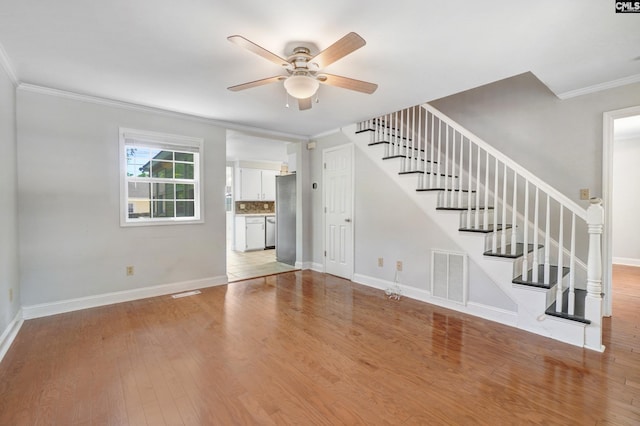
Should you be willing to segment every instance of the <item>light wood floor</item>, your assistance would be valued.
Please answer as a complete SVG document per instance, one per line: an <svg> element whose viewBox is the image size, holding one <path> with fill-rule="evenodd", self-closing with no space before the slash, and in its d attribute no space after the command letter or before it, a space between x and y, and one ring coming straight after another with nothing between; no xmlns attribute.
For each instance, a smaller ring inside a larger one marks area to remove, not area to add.
<svg viewBox="0 0 640 426"><path fill-rule="evenodd" d="M173 425L298 424L308 425L451 424L544 424L574 425L640 424L640 272L633 268L615 268L614 318L606 320L605 354L584 350L501 325L403 298L399 301L387 300L382 292L318 273L299 271L202 290L201 295L176 299L160 297L26 321L0 367L0 425L58 424Z"/></svg>

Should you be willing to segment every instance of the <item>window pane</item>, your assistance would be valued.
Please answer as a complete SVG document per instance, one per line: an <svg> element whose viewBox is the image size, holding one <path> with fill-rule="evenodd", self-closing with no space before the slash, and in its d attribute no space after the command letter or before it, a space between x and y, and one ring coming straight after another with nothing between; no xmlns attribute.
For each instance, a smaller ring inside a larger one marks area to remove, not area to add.
<svg viewBox="0 0 640 426"><path fill-rule="evenodd" d="M175 178L178 179L184 179L185 177L185 164L183 163L175 163L174 168L175 166Z"/></svg>
<svg viewBox="0 0 640 426"><path fill-rule="evenodd" d="M128 199L151 199L151 183L146 183L128 182Z"/></svg>
<svg viewBox="0 0 640 426"><path fill-rule="evenodd" d="M173 200L175 198L174 189L174 184L156 183L153 186L153 199L169 199Z"/></svg>
<svg viewBox="0 0 640 426"><path fill-rule="evenodd" d="M176 217L194 217L194 211L195 211L194 207L195 203L192 201L176 201Z"/></svg>
<svg viewBox="0 0 640 426"><path fill-rule="evenodd" d="M153 160L152 163L152 177L159 178L173 178L173 163L169 162Z"/></svg>
<svg viewBox="0 0 640 426"><path fill-rule="evenodd" d="M128 217L131 218L150 217L150 212L151 184L147 183L142 183L128 182L128 196L127 200L128 210Z"/></svg>
<svg viewBox="0 0 640 426"><path fill-rule="evenodd" d="M153 201L152 205L153 207L153 217L175 217L174 210L174 201L166 201Z"/></svg>
<svg viewBox="0 0 640 426"><path fill-rule="evenodd" d="M156 151L158 152L154 155L153 159L160 160L164 160L173 161L173 151Z"/></svg>
<svg viewBox="0 0 640 426"><path fill-rule="evenodd" d="M150 156L150 150L146 148L130 147L126 147L127 169L127 176L132 177L148 176Z"/></svg>
<svg viewBox="0 0 640 426"><path fill-rule="evenodd" d="M193 162L193 153L189 153L175 152L175 161Z"/></svg>
<svg viewBox="0 0 640 426"><path fill-rule="evenodd" d="M188 199L193 200L194 198L194 185L190 184L176 184L176 199Z"/></svg>
<svg viewBox="0 0 640 426"><path fill-rule="evenodd" d="M185 174L184 178L187 179L194 179L194 165L192 164L185 164Z"/></svg>

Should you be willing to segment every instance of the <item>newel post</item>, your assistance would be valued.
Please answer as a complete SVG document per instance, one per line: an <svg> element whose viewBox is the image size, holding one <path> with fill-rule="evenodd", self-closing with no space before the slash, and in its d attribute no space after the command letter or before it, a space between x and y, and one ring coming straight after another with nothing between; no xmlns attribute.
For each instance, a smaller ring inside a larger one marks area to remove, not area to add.
<svg viewBox="0 0 640 426"><path fill-rule="evenodd" d="M585 328L585 347L599 351L604 351L604 347L602 344L602 313L603 309L602 288L602 251L601 238L603 230L604 220L604 210L602 206L602 200L598 198L591 198L590 202L590 206L587 210L587 220L589 239L587 273L587 294L585 302L585 317L592 322Z"/></svg>

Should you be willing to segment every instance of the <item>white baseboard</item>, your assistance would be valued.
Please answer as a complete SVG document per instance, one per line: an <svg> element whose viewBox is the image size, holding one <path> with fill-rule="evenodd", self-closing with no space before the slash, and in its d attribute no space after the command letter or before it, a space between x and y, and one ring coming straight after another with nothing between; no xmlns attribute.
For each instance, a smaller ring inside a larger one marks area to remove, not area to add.
<svg viewBox="0 0 640 426"><path fill-rule="evenodd" d="M627 258L617 257L613 257L612 259L612 263L615 264L630 266L635 266L640 267L640 259Z"/></svg>
<svg viewBox="0 0 640 426"><path fill-rule="evenodd" d="M18 333L24 321L23 318L22 308L17 313L14 318L9 324L0 337L0 362L3 359L10 347Z"/></svg>
<svg viewBox="0 0 640 426"><path fill-rule="evenodd" d="M402 296L456 311L511 326L517 327L517 312L510 311L474 302L469 302L465 305L431 296L429 291L405 285L399 284L402 294ZM360 274L354 274L353 281L357 283L382 290L390 288L396 283L381 279Z"/></svg>
<svg viewBox="0 0 640 426"><path fill-rule="evenodd" d="M108 293L85 297L40 304L22 307L22 319L31 319L79 310L101 306L170 294L204 288L227 284L227 275L215 277L160 285Z"/></svg>
<svg viewBox="0 0 640 426"><path fill-rule="evenodd" d="M323 273L325 272L324 267L325 266L321 263L313 262L307 262L309 263L309 267L304 269L309 269L313 271Z"/></svg>

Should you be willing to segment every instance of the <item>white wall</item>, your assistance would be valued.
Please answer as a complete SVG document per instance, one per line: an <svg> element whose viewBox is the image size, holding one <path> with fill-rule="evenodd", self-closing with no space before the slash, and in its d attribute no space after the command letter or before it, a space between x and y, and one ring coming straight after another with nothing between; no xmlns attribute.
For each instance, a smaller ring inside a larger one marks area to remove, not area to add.
<svg viewBox="0 0 640 426"><path fill-rule="evenodd" d="M0 67L0 337L7 328L18 312L20 307L20 295L18 261L17 170L16 165L16 122L15 117L16 109L15 86L9 78L2 67ZM9 300L10 288L13 292L13 301Z"/></svg>
<svg viewBox="0 0 640 426"><path fill-rule="evenodd" d="M401 260L403 264L403 271L400 276L401 284L425 291L430 291L430 256L433 249L461 252L459 248L438 225L431 220L395 183L387 178L383 171L355 146L355 186L354 237L355 253L354 264L355 274L389 282L394 280L396 261ZM313 262L318 265L323 265L323 233L322 178L322 150L350 142L341 132L317 139L317 148L311 152L311 169L312 181L318 183L318 189L312 193L313 235ZM516 304L471 261L469 267L469 301L511 311L516 309ZM377 263L379 257L384 258L384 265L381 269Z"/></svg>
<svg viewBox="0 0 640 426"><path fill-rule="evenodd" d="M588 202L579 200L579 189L589 187L592 196L602 196L602 134L603 112L639 105L640 83L609 89L564 100L559 99L530 72L437 100L429 103L541 178L571 199L588 208Z"/></svg>
<svg viewBox="0 0 640 426"><path fill-rule="evenodd" d="M204 279L220 280L225 274L225 221L224 198L225 176L225 129L215 127L205 122L176 115L98 104L20 89L17 96L19 225L20 235L20 264L22 304L28 306L151 286ZM122 127L204 138L204 224L134 227L119 227L119 198L118 129ZM127 265L135 266L135 275L127 278L124 270Z"/></svg>
<svg viewBox="0 0 640 426"><path fill-rule="evenodd" d="M638 186L640 182L640 138L633 139L614 140L613 170L612 238L613 244L612 251L613 263L627 264L640 266L640 241L637 230L638 224L638 213L640 209L640 190Z"/></svg>

